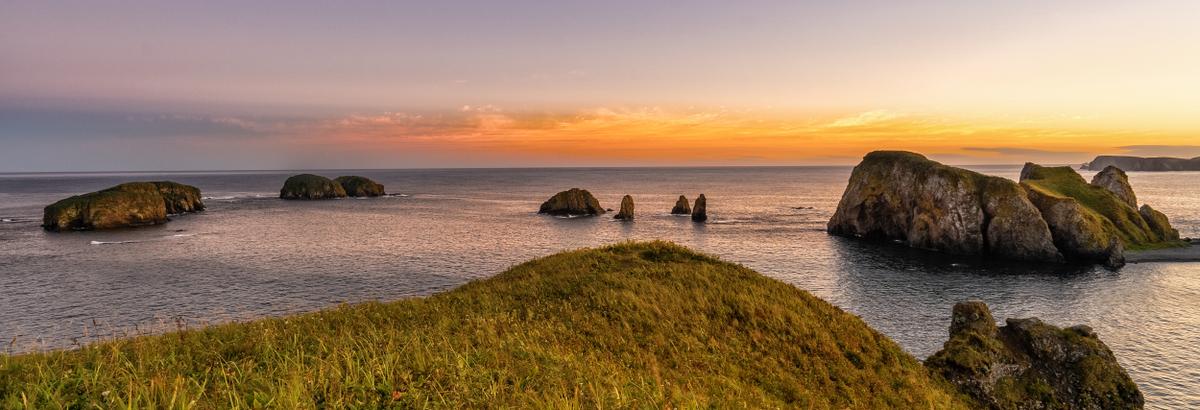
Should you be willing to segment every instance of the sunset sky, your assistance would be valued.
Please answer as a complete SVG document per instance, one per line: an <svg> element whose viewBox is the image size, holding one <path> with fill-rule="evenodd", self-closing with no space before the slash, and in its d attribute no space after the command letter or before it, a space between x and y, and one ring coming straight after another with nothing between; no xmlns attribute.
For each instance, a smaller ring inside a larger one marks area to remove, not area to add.
<svg viewBox="0 0 1200 410"><path fill-rule="evenodd" d="M0 1L0 172L55 171L559 166L786 165L853 164L871 149L907 149L955 164L1078 163L1100 153L1200 157L1200 1L869 1L809 2L481 1L407 2L85 1Z"/></svg>

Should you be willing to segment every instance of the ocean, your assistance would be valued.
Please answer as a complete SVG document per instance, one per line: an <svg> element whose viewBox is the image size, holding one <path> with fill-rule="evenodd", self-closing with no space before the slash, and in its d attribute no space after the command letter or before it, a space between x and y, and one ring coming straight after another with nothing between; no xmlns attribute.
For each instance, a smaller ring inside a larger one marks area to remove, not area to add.
<svg viewBox="0 0 1200 410"><path fill-rule="evenodd" d="M73 347L108 337L168 331L176 328L317 310L340 304L428 295L498 273L515 264L562 250L644 239L669 240L736 262L806 290L858 316L921 359L933 354L947 338L951 308L956 301L979 298L989 304L997 318L1034 316L1059 326L1087 324L1096 330L1141 387L1150 408L1200 408L1200 294L1200 263L1140 263L1114 271L1098 267L988 262L830 236L824 230L850 175L850 167L489 169L312 171L325 176L364 175L385 184L392 197L290 202L276 198L285 178L301 171L33 174L0 174L0 352L12 353ZM59 199L129 181L166 179L201 188L208 211L174 218L169 224L116 231L52 233L40 229L42 207ZM1134 173L1129 176L1140 200L1167 214L1183 236L1200 237L1200 173ZM591 190L606 208L618 208L622 195L633 195L638 213L634 222L614 221L611 216L562 218L535 214L541 201L572 186ZM681 193L692 200L701 192L707 196L710 221L703 225L668 213ZM984 173L1016 179L1020 166L968 167Z"/></svg>

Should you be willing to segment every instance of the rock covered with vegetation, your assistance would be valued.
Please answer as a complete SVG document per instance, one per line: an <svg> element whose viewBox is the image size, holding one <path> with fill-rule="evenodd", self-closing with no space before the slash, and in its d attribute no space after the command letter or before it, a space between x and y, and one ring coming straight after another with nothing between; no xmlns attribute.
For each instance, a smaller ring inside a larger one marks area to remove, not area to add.
<svg viewBox="0 0 1200 410"><path fill-rule="evenodd" d="M998 328L988 308L983 302L964 302L954 306L949 338L941 350L925 361L926 366L958 387L981 407L996 409L1139 409L1144 403L1142 394L1105 344L1086 325L1061 329L1036 319L1008 319L1003 327Z"/></svg>
<svg viewBox="0 0 1200 410"><path fill-rule="evenodd" d="M937 163L915 153L892 151L878 151L868 154L854 170L836 211L826 227L831 234L878 240L901 241L910 247L967 255L989 255L1020 260L1061 262L1063 257L1054 244L1049 227L1041 218L1038 210L1015 182Z"/></svg>
<svg viewBox="0 0 1200 410"><path fill-rule="evenodd" d="M704 222L708 219L706 207L706 198L704 194L700 194L697 198L691 212L691 220L695 222Z"/></svg>
<svg viewBox="0 0 1200 410"><path fill-rule="evenodd" d="M550 198L542 204L539 210L539 214L547 214L559 216L582 215L600 215L606 212L599 202L589 191L576 188L572 188L569 190L560 192Z"/></svg>
<svg viewBox="0 0 1200 410"><path fill-rule="evenodd" d="M1180 245L1178 236L1162 213L1146 208L1145 215L1115 192L1127 190L1126 198L1135 198L1122 171L1110 169L1092 185L1069 167L1048 168L1028 163L1022 171L1020 183L941 164L909 152L880 151L868 154L854 170L838 207L827 228L831 234L882 240L900 241L912 247L966 255L981 255L1029 261L1100 263L1115 267L1124 264L1124 250Z"/></svg>
<svg viewBox="0 0 1200 410"><path fill-rule="evenodd" d="M1027 162L1021 173L1021 182L1053 232L1056 245L1069 259L1103 263L1109 266L1124 265L1124 252L1128 249L1145 249L1179 245L1178 236L1165 216L1148 207L1145 214L1113 191L1125 189L1119 185L1129 185L1122 172L1110 171L1096 183L1090 184L1070 167L1045 167ZM1130 187L1128 196L1135 199Z"/></svg>
<svg viewBox="0 0 1200 410"><path fill-rule="evenodd" d="M300 174L291 177L286 180L280 192L280 198L285 199L304 199L306 200L317 199L345 198L347 193L340 183L336 182L325 177L311 174Z"/></svg>
<svg viewBox="0 0 1200 410"><path fill-rule="evenodd" d="M169 221L169 215L197 212L205 210L200 191L197 187L167 181L125 183L103 190L67 198L45 207L42 226L48 230L57 231L105 229L160 224Z"/></svg>
<svg viewBox="0 0 1200 410"><path fill-rule="evenodd" d="M338 176L334 181L338 183L349 197L376 197L386 195L384 185L380 184L375 181L365 177L359 176Z"/></svg>
<svg viewBox="0 0 1200 410"><path fill-rule="evenodd" d="M613 219L626 220L634 220L634 203L632 197L629 195L625 195L622 199L620 209L618 214Z"/></svg>
<svg viewBox="0 0 1200 410"><path fill-rule="evenodd" d="M1080 168L1090 170L1101 170L1107 167L1112 166L1128 171L1149 171L1153 172L1172 171L1200 171L1200 157L1188 159L1183 158L1157 157L1148 158L1144 157L1102 155L1085 164Z"/></svg>
<svg viewBox="0 0 1200 410"><path fill-rule="evenodd" d="M688 215L692 213L692 211L688 200L685 195L680 195L676 203L671 211L671 214L676 215Z"/></svg>
<svg viewBox="0 0 1200 410"><path fill-rule="evenodd" d="M74 350L12 356L0 361L0 407L160 408L186 402L196 407L364 408L475 407L549 408L827 408L966 409L966 398L862 320L791 285L667 242L648 242L566 252L520 264L501 274L440 294L388 303L371 302L311 313L103 343Z"/></svg>

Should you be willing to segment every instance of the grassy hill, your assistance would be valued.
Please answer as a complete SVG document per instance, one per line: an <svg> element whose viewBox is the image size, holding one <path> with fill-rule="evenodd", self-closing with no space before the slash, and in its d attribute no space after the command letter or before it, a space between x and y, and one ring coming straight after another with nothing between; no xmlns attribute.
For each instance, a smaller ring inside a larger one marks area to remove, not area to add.
<svg viewBox="0 0 1200 410"><path fill-rule="evenodd" d="M276 407L280 408L345 407L639 407L964 408L961 397L886 337L868 327L863 321L801 290L749 270L664 242L648 242L566 252L524 263L494 277L429 297L347 306L315 313L100 343L79 350L0 357L0 407L164 407L175 408Z"/></svg>

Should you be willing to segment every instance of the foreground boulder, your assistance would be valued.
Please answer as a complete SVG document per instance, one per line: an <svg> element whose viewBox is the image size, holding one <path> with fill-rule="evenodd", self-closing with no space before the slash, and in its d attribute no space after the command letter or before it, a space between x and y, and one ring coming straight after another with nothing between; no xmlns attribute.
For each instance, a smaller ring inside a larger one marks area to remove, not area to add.
<svg viewBox="0 0 1200 410"><path fill-rule="evenodd" d="M827 228L831 234L877 240L900 241L911 247L965 255L988 255L1019 260L1060 262L1065 259L1054 244L1049 228L1019 185L1013 181L940 164L915 153L886 151L871 152L853 171L845 192Z"/></svg>
<svg viewBox="0 0 1200 410"><path fill-rule="evenodd" d="M285 199L321 199L342 198L348 196L342 185L332 180L321 176L310 174L299 174L291 177L287 179L280 192L280 198Z"/></svg>
<svg viewBox="0 0 1200 410"><path fill-rule="evenodd" d="M201 198L200 190L194 187L169 181L137 182L121 184L104 190L66 198L44 208L43 227L48 230L55 231L105 229L160 224L169 221L169 215L203 211L205 207Z"/></svg>
<svg viewBox="0 0 1200 410"><path fill-rule="evenodd" d="M560 192L549 199L542 204L539 210L539 214L547 214L559 216L580 215L598 215L603 214L607 211L601 206L599 202L589 191L573 188L569 190Z"/></svg>
<svg viewBox="0 0 1200 410"><path fill-rule="evenodd" d="M1124 173L1114 168L1108 168L1100 173L1092 184L1087 183L1082 176L1069 167L1046 167L1028 163L1021 172L1021 182L1034 204L1038 206L1054 234L1056 244L1068 258L1103 263L1109 266L1119 266L1124 263L1124 252L1129 249L1139 249L1174 245L1178 240L1178 236L1165 216L1149 208L1144 214L1136 206L1136 199Z"/></svg>
<svg viewBox="0 0 1200 410"><path fill-rule="evenodd" d="M687 215L692 213L692 211L688 199L684 195L680 195L676 203L671 211L671 214L676 215Z"/></svg>
<svg viewBox="0 0 1200 410"><path fill-rule="evenodd" d="M348 197L376 197L385 195L384 185L378 183L368 178L359 176L340 176L333 180L342 187Z"/></svg>
<svg viewBox="0 0 1200 410"><path fill-rule="evenodd" d="M634 220L634 203L632 197L629 195L625 195L622 200L619 213L613 219L624 220Z"/></svg>
<svg viewBox="0 0 1200 410"><path fill-rule="evenodd" d="M926 360L925 365L953 384L983 407L997 409L1137 409L1144 405L1142 394L1105 344L1086 325L1063 329L1044 323L1037 319L1008 319L1004 327L998 327L984 302L965 302L954 305L949 338L941 350Z"/></svg>
<svg viewBox="0 0 1200 410"><path fill-rule="evenodd" d="M696 199L695 204L692 210L691 217L692 221L697 222L704 222L708 220L706 209L706 199L704 194L700 194L698 198Z"/></svg>

